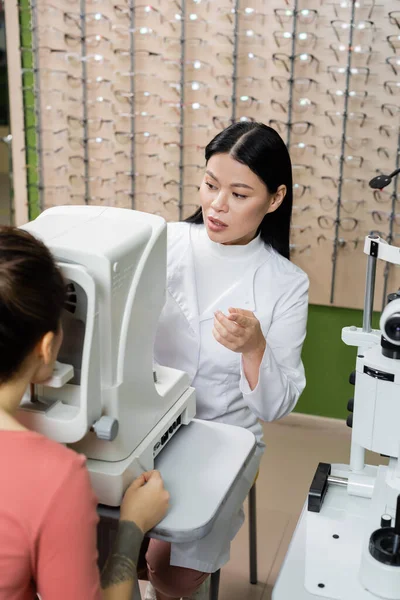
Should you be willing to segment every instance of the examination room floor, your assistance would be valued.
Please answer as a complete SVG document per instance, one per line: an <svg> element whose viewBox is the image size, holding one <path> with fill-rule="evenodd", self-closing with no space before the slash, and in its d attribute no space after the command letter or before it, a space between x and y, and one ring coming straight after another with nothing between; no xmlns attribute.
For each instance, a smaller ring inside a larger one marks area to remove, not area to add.
<svg viewBox="0 0 400 600"><path fill-rule="evenodd" d="M263 459L257 485L258 585L250 585L249 580L248 553L248 528L246 522L233 543L230 562L222 569L219 600L270 600L273 587L288 546L318 462L337 462L348 463L349 457L351 430L342 421L292 414L278 422L264 424L264 432L267 449ZM370 464L377 464L384 459L371 453L367 453L366 461Z"/></svg>

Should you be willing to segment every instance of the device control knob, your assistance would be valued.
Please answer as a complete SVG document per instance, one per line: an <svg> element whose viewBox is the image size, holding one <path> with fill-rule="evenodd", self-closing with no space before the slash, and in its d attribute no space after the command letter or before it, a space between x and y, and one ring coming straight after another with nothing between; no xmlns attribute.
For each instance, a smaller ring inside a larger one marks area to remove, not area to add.
<svg viewBox="0 0 400 600"><path fill-rule="evenodd" d="M100 439L109 441L113 441L117 436L119 428L119 424L117 420L111 417L107 416L102 416L99 420L95 422L92 428L96 434L96 436Z"/></svg>
<svg viewBox="0 0 400 600"><path fill-rule="evenodd" d="M347 405L347 410L352 413L354 410L354 398L350 398Z"/></svg>
<svg viewBox="0 0 400 600"><path fill-rule="evenodd" d="M353 414L349 414L346 420L346 423L348 427L352 428L353 426Z"/></svg>
<svg viewBox="0 0 400 600"><path fill-rule="evenodd" d="M395 293L390 293L387 297L387 303L389 303L399 298L399 292L393 292Z"/></svg>
<svg viewBox="0 0 400 600"><path fill-rule="evenodd" d="M381 523L380 521L381 527L382 528L386 528L391 527L392 517L388 514L383 514L381 517Z"/></svg>
<svg viewBox="0 0 400 600"><path fill-rule="evenodd" d="M386 526L375 531L372 534L369 541L369 551L372 557L376 559L380 563L394 567L400 567L400 494L397 498L395 522L394 527L388 527Z"/></svg>
<svg viewBox="0 0 400 600"><path fill-rule="evenodd" d="M356 371L354 371L350 374L349 378L349 382L351 385L355 385L356 381Z"/></svg>

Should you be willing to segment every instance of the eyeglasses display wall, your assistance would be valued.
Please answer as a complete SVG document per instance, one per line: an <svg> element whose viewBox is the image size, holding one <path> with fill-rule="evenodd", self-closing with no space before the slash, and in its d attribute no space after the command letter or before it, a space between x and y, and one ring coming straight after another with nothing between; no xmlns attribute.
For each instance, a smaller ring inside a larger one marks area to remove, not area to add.
<svg viewBox="0 0 400 600"><path fill-rule="evenodd" d="M399 167L400 133L400 1L346 0L329 1L311 0L155 0L152 6L131 0L20 0L22 82L26 106L26 145L28 189L35 213L56 204L93 204L133 208L159 214L169 220L181 220L195 211L199 203L198 190L203 175L205 146L215 134L236 120L259 120L278 130L287 144L293 161L294 197L291 259L308 273L311 281L311 303L362 308L364 293L363 237L373 230L395 245L400 245L400 207L397 203L399 178L383 191L369 189L368 180L380 173L390 173ZM400 287L400 269L380 266L376 308L380 310L384 293Z"/></svg>

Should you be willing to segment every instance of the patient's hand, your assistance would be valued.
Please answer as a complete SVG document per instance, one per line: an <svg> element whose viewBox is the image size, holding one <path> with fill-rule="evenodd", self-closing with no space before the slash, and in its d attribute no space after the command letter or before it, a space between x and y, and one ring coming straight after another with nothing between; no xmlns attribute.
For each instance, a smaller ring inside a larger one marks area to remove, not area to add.
<svg viewBox="0 0 400 600"><path fill-rule="evenodd" d="M157 471L150 471L143 474L130 485L124 496L120 512L120 520L126 520L135 522L138 527L145 533L154 527L164 517L168 510L169 504L169 494L165 489L160 473Z"/></svg>

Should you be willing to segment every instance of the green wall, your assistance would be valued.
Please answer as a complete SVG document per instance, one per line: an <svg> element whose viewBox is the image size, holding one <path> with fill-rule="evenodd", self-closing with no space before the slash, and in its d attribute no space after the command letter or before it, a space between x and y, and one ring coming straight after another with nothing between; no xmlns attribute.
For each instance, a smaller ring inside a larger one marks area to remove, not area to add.
<svg viewBox="0 0 400 600"><path fill-rule="evenodd" d="M36 218L40 212L40 196L38 184L38 158L36 132L35 91L35 79L34 70L35 66L32 51L32 44L30 0L20 0L19 4L20 10L20 35L21 61L23 70L22 77L22 81L25 110L25 131L26 153L27 175L29 218L32 219Z"/></svg>
<svg viewBox="0 0 400 600"><path fill-rule="evenodd" d="M309 310L308 329L303 351L303 359L306 371L307 385L296 407L297 412L343 419L347 417L347 402L354 394L354 387L349 384L348 380L350 373L355 369L356 348L346 346L341 340L341 331L343 327L353 325L362 326L362 311L324 306L310 305ZM379 316L378 312L374 317L373 327L378 327Z"/></svg>

